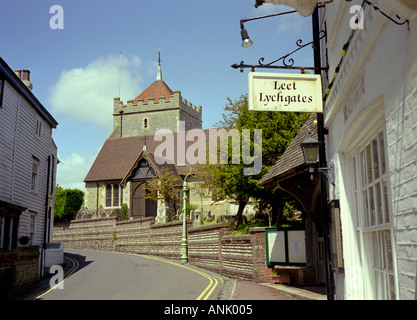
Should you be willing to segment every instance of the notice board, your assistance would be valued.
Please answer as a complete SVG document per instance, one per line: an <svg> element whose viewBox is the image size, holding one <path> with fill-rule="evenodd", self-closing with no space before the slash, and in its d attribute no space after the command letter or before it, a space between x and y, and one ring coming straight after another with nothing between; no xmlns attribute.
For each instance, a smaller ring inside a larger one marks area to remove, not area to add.
<svg viewBox="0 0 417 320"><path fill-rule="evenodd" d="M265 231L266 235L267 261L268 266L279 265L306 265L305 234L305 230L297 228L267 228Z"/></svg>

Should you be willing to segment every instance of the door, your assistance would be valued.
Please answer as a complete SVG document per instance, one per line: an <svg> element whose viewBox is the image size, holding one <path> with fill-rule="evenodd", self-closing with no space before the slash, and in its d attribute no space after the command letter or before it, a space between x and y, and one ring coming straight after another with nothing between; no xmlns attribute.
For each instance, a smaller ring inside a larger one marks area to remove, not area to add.
<svg viewBox="0 0 417 320"><path fill-rule="evenodd" d="M132 198L132 217L135 219L140 218L144 218L145 216L145 194L144 183L138 186L133 193Z"/></svg>
<svg viewBox="0 0 417 320"><path fill-rule="evenodd" d="M132 216L134 219L148 217L156 217L157 209L157 202L154 200L146 198L146 194L145 183L141 183L141 184L137 186L132 195Z"/></svg>

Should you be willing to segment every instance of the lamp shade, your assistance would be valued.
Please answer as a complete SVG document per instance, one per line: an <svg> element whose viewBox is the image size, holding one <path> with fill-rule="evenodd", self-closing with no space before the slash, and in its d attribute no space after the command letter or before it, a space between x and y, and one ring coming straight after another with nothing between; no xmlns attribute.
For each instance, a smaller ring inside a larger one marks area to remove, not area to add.
<svg viewBox="0 0 417 320"><path fill-rule="evenodd" d="M301 143L301 146L306 164L311 165L311 164L315 164L318 162L318 158L320 142L311 137L311 134L309 130L309 136L305 141Z"/></svg>
<svg viewBox="0 0 417 320"><path fill-rule="evenodd" d="M249 39L248 33L246 29L242 27L241 29L242 43L242 47L246 48L247 47L251 47L249 46L253 45L253 41Z"/></svg>

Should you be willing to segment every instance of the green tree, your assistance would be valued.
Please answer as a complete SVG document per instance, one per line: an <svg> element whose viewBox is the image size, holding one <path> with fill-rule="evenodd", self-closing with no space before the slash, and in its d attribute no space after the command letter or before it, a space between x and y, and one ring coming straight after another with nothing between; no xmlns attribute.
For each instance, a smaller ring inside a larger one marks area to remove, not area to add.
<svg viewBox="0 0 417 320"><path fill-rule="evenodd" d="M57 184L55 194L55 199L54 216L56 220L61 221L67 221L72 220L80 209L84 201L84 192L78 189L64 189Z"/></svg>
<svg viewBox="0 0 417 320"><path fill-rule="evenodd" d="M248 99L247 95L242 95L238 100L234 101L228 98L228 103L224 109L225 111L220 122L215 127L229 129L238 129L242 137L242 129L251 129L251 148L253 151L253 129L262 129L262 169L260 173L256 175L243 175L243 169L246 165L240 161L240 164L231 164L231 150L229 150L229 165L209 165L206 174L200 176L206 186L222 198L229 198L237 201L239 205L237 215L231 229L235 231L242 222L244 209L249 199L252 198L260 199L264 204L268 203L275 208L275 216L279 215L276 209L282 206L284 195L278 188L264 188L258 185L259 181L266 172L273 166L289 145L310 115L303 113L275 112L268 112L250 111L248 107ZM280 217L275 217L276 222ZM275 199L279 196L279 200Z"/></svg>
<svg viewBox="0 0 417 320"><path fill-rule="evenodd" d="M176 202L180 197L181 184L181 180L178 176L173 173L173 171L167 168L162 168L159 176L153 178L146 183L145 187L147 191L146 198L151 199L157 201L162 200L166 203L172 204Z"/></svg>

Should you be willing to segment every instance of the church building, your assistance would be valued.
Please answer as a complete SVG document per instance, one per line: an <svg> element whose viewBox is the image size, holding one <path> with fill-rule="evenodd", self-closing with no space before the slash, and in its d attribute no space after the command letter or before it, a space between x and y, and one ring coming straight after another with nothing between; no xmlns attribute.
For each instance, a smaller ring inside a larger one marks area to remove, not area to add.
<svg viewBox="0 0 417 320"><path fill-rule="evenodd" d="M85 215L92 217L110 216L125 203L129 209L129 218L156 217L156 223L165 223L169 215L167 211L173 212L181 208L182 200L175 207L167 208L165 203L146 198L146 181L160 175L163 168L168 168L173 173L179 177L179 183L182 187L183 179L189 174L192 168L186 165L185 161L177 157L177 148L187 148L192 142L182 140L183 144L178 142L173 146L175 158L170 161L156 161L155 150L162 143L162 139L158 139L158 130L169 130L176 140L192 129L202 129L202 107L194 105L183 98L180 91L174 91L163 81L159 55L159 60L156 80L133 100L128 100L126 104L118 98L114 98L113 131L102 147L85 179ZM189 203L193 203L206 212L211 204L211 197L204 199L196 194L192 187L196 180L192 173L187 179L191 191L187 198ZM210 208L211 212L216 211L220 214L230 213L230 207L234 205L227 202Z"/></svg>

